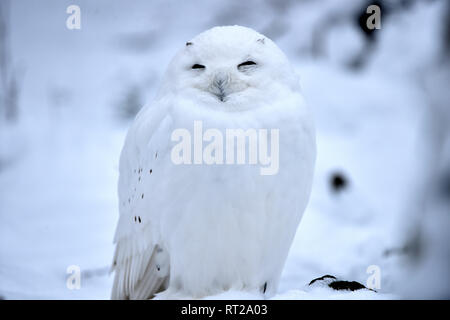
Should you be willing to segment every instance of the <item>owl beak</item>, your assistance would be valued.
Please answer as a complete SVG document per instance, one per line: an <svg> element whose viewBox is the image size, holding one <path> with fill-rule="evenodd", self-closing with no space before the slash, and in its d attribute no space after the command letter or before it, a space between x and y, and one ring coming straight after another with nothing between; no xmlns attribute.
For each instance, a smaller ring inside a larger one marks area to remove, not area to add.
<svg viewBox="0 0 450 320"><path fill-rule="evenodd" d="M218 72L213 78L212 82L210 86L210 92L216 96L220 101L225 102L227 93L226 90L227 87L229 82L229 77L226 73L222 72Z"/></svg>

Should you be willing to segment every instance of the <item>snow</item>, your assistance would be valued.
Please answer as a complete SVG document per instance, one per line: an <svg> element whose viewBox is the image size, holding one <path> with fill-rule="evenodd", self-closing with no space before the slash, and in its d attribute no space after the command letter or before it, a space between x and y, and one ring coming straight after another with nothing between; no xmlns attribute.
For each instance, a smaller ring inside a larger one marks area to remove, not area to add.
<svg viewBox="0 0 450 320"><path fill-rule="evenodd" d="M171 1L135 1L132 7L124 2L97 1L93 3L85 0L80 2L83 29L72 31L65 29L66 9L71 1L43 2L15 1L11 3L12 52L14 64L25 70L20 100L20 118L17 124L0 123L0 296L7 299L109 299L113 276L108 274L113 252L112 238L118 217L117 186L119 153L130 121L117 119L117 102L122 100L128 87L138 85L144 101L151 98L169 60L177 49L196 34L217 24L244 24L273 37L294 64L300 75L305 96L314 111L317 130L318 156L315 179L310 203L298 230L283 272L278 293L273 299L398 299L405 292L400 274L403 267L401 259L386 256L386 250L401 247L405 231L415 218L409 213L420 175L415 174L425 165L420 151L423 144L423 120L430 98L417 77L433 63L438 47L438 29L444 2L419 3L383 21L378 44L365 69L351 70L344 65L361 47L362 38L348 23L335 23L325 41L326 56L314 59L306 53L311 47L313 29L331 13L349 14L353 7L343 7L332 1L295 3L285 10L271 2L257 6L256 1L224 3L198 0L194 3ZM380 266L382 287L375 292L367 290L337 292L328 288L307 287L312 279L328 274L365 284L369 276L367 269L371 265ZM349 179L349 187L338 195L330 189L329 179L333 172L342 172ZM66 268L72 265L80 266L82 273L80 290L68 290ZM259 293L230 291L206 299L262 299ZM424 270L445 275L441 282L449 282L445 261L438 265L428 262ZM444 234L446 223L431 228ZM448 287L442 286L442 295L448 295ZM438 238L449 243L448 235Z"/></svg>

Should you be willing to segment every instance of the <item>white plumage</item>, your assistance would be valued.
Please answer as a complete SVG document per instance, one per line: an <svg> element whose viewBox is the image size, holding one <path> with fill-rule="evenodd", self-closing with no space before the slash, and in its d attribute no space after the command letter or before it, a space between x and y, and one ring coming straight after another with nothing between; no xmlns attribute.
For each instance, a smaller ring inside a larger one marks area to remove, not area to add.
<svg viewBox="0 0 450 320"><path fill-rule="evenodd" d="M164 81L155 100L140 111L128 133L121 155L119 185L120 215L115 236L116 249L113 266L115 277L112 293L114 299L147 299L160 292L159 296L167 298L180 297L198 298L231 289L252 291L259 290L268 296L275 294L287 254L310 194L315 158L315 140L313 124L300 92L298 79L285 56L271 40L250 29L238 26L213 28L200 34L182 48L169 65ZM170 156L175 143L170 138L175 129L184 128L192 132L194 121L202 121L203 129L214 128L224 132L228 129L279 129L279 170L274 175L261 175L259 164L175 164Z"/></svg>

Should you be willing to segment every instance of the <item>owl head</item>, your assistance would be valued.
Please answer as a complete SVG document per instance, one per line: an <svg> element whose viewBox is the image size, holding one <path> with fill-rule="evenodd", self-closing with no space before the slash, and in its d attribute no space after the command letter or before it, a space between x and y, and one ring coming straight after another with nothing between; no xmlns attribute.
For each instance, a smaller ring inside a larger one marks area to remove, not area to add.
<svg viewBox="0 0 450 320"><path fill-rule="evenodd" d="M169 93L181 99L190 100L209 108L231 111L256 108L262 105L269 104L278 99L288 90L298 90L298 79L285 55L270 39L249 28L238 26L226 26L224 27L215 27L200 34L185 44L169 65L161 91L164 95Z"/></svg>

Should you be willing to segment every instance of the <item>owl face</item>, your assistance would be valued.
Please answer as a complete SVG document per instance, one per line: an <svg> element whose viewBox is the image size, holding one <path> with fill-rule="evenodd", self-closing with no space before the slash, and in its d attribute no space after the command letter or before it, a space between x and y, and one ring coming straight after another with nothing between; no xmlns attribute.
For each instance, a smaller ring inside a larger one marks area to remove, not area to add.
<svg viewBox="0 0 450 320"><path fill-rule="evenodd" d="M204 103L207 107L229 110L257 107L262 104L267 103L278 95L283 87L297 86L297 79L285 56L271 40L260 34L248 28L234 26L232 27L217 27L209 30L199 35L185 45L172 62L169 68L168 85L173 89L173 93L187 99L194 100L198 103Z"/></svg>

